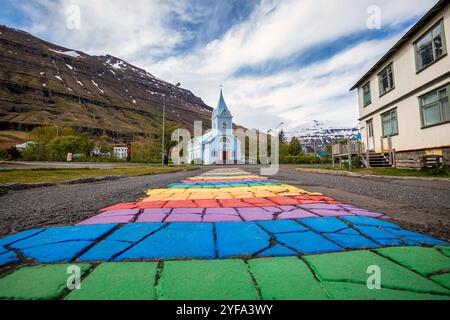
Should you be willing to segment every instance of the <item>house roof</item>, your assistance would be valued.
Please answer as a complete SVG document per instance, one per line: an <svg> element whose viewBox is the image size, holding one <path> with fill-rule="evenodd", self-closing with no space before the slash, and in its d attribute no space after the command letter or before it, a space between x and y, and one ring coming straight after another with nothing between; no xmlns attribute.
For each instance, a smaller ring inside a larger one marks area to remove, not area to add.
<svg viewBox="0 0 450 320"><path fill-rule="evenodd" d="M218 104L212 115L213 120L216 116L232 117L231 113L228 108L225 102L223 95L222 88L220 91L220 95Z"/></svg>
<svg viewBox="0 0 450 320"><path fill-rule="evenodd" d="M450 0L439 0L439 2L432 8L411 28L391 49L370 69L350 90L350 92L362 85L368 78L388 61L397 52L409 41L414 37L433 19L448 5Z"/></svg>

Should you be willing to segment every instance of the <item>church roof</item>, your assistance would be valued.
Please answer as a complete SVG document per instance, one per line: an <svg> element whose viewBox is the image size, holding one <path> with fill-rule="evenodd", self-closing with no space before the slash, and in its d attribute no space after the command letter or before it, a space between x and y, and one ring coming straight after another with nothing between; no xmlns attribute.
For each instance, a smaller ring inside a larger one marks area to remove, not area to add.
<svg viewBox="0 0 450 320"><path fill-rule="evenodd" d="M225 102L223 95L222 88L220 91L220 96L219 101L217 107L214 111L212 117L213 118L217 117L218 116L228 117L232 117L231 113L228 108Z"/></svg>

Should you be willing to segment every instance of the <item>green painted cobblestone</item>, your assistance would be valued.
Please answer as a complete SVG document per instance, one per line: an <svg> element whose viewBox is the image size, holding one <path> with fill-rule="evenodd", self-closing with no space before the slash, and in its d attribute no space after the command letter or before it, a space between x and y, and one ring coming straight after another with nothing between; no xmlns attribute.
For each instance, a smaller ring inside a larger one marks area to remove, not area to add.
<svg viewBox="0 0 450 320"><path fill-rule="evenodd" d="M380 268L381 276L381 283L383 288L402 289L407 291L429 293L448 293L450 292L441 286L426 278L370 251L353 251L334 254L324 254L309 256L305 257L317 274L321 281L344 282L348 282L366 284L368 279L371 274L367 272L369 267L375 266Z"/></svg>
<svg viewBox="0 0 450 320"><path fill-rule="evenodd" d="M320 300L327 299L327 296L317 280L314 277L311 271L305 263L296 257L290 257L286 258L271 258L250 260L248 263L251 270L261 291L262 296L264 300Z"/></svg>
<svg viewBox="0 0 450 320"><path fill-rule="evenodd" d="M44 265L29 267L24 267L0 279L0 299L29 300L42 300L59 299L68 291L67 286L67 281L70 275L67 272L67 268L75 264L58 264L59 265ZM89 264L76 264L80 269L82 275L89 270L90 266Z"/></svg>
<svg viewBox="0 0 450 320"><path fill-rule="evenodd" d="M438 272L450 272L450 257L446 256L434 248L418 247L395 247L391 248L378 249L376 251L387 257L408 268L418 272L423 275L427 275Z"/></svg>
<svg viewBox="0 0 450 320"><path fill-rule="evenodd" d="M323 282L323 285L332 297L332 299L339 300L450 300L449 296L421 293L383 288L379 289L369 289L367 285L342 282Z"/></svg>
<svg viewBox="0 0 450 320"><path fill-rule="evenodd" d="M204 261L173 261L165 262L157 290L160 298L166 300L254 300L259 299L258 293L255 287L246 265L243 260L208 260Z"/></svg>
<svg viewBox="0 0 450 320"><path fill-rule="evenodd" d="M449 289L450 289L450 273L446 273L444 274L436 275L432 277L433 281L437 282L442 285Z"/></svg>
<svg viewBox="0 0 450 320"><path fill-rule="evenodd" d="M436 248L445 255L445 256L450 257L450 246L437 246Z"/></svg>
<svg viewBox="0 0 450 320"><path fill-rule="evenodd" d="M82 283L82 289L73 291L65 298L69 300L156 300L155 280L157 269L157 262L132 262L130 263L104 263L98 266Z"/></svg>

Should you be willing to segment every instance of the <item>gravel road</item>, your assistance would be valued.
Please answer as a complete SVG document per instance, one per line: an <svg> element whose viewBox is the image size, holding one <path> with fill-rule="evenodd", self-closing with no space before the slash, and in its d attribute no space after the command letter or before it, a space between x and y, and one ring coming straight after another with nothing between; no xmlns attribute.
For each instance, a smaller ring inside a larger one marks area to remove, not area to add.
<svg viewBox="0 0 450 320"><path fill-rule="evenodd" d="M168 174L123 178L116 180L82 184L64 185L16 191L10 191L4 195L0 196L0 236L36 227L73 224L95 215L97 211L107 206L123 202L132 202L145 195L144 190L151 188L160 188L184 178L196 175L209 169L202 168L198 170L177 172Z"/></svg>
<svg viewBox="0 0 450 320"><path fill-rule="evenodd" d="M450 240L450 182L446 181L403 180L399 179L346 177L323 174L300 172L290 167L282 167L275 179L304 188L309 191L321 192L344 202L375 211L382 212L392 217L403 226L435 236L445 240ZM185 171L162 175L123 178L116 180L85 184L63 185L18 191L11 191L0 197L0 236L36 227L73 224L92 216L101 208L117 203L134 201L143 196L144 189L163 187L169 183L213 169L215 167L207 167L194 171ZM247 170L260 174L257 166L240 166L241 169Z"/></svg>
<svg viewBox="0 0 450 320"><path fill-rule="evenodd" d="M392 217L398 223L404 227L438 237L444 240L450 241L450 181L446 180L438 181L433 180L378 178L363 178L304 172L287 167L283 167L274 178L289 184L304 188L309 191L319 192L333 197L340 201L377 212L382 212Z"/></svg>

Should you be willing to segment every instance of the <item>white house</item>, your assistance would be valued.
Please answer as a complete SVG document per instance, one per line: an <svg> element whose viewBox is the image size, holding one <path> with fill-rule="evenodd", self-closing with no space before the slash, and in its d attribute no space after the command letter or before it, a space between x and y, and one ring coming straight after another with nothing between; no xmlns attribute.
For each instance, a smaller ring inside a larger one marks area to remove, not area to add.
<svg viewBox="0 0 450 320"><path fill-rule="evenodd" d="M21 151L25 150L29 146L35 144L35 142L31 141L30 141L20 144L15 145L15 148L20 151Z"/></svg>
<svg viewBox="0 0 450 320"><path fill-rule="evenodd" d="M391 145L391 150L395 150L394 164L400 167L419 167L422 156L442 156L445 163L450 164L450 111L449 106L450 84L450 58L448 54L448 46L450 42L450 5L448 0L441 0L400 39L352 88L358 90L360 119L362 127L362 140L370 151L374 153L384 153L387 147Z"/></svg>
<svg viewBox="0 0 450 320"><path fill-rule="evenodd" d="M217 164L234 163L241 160L241 142L234 136L233 129L233 117L226 104L221 89L218 105L212 115L212 129L202 136L195 138L188 142L188 161L191 162L197 160L205 165L212 164Z"/></svg>
<svg viewBox="0 0 450 320"><path fill-rule="evenodd" d="M114 156L119 159L127 159L128 153L128 147L126 146L115 146L114 149Z"/></svg>

